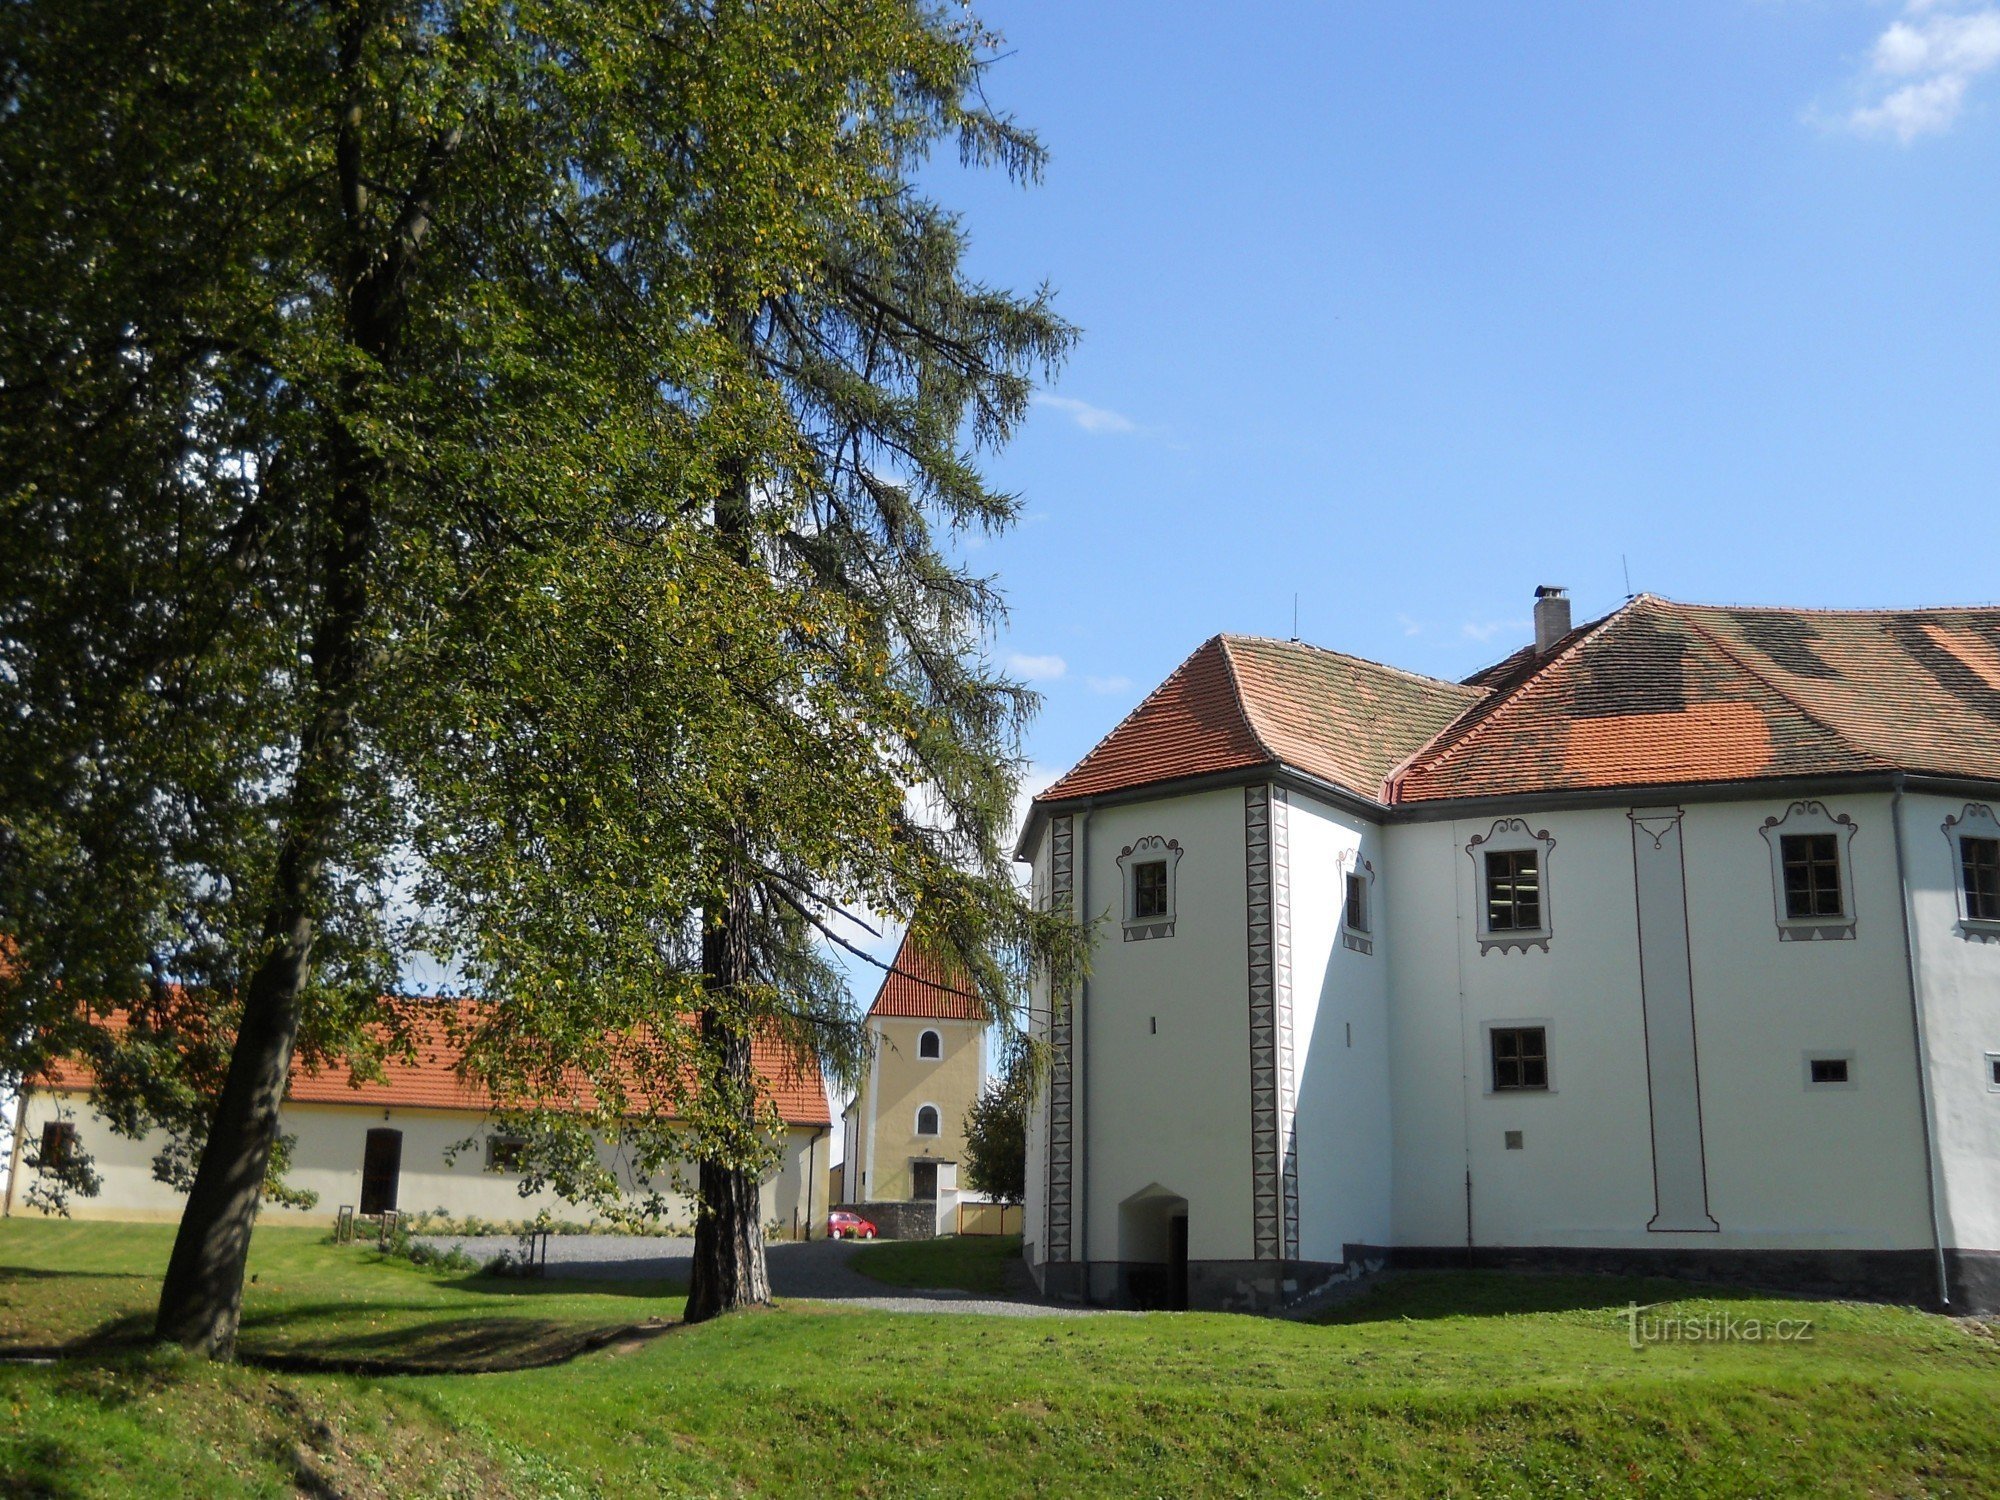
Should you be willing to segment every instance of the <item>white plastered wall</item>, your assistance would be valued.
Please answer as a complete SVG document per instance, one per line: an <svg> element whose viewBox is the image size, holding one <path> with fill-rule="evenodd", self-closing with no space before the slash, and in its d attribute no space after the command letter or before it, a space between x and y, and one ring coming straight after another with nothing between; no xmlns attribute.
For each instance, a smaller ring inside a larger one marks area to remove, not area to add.
<svg viewBox="0 0 2000 1500"><path fill-rule="evenodd" d="M1102 1262L1120 1259L1121 1204L1156 1185L1188 1200L1190 1259L1200 1261L1252 1259L1252 1229L1244 793L1240 787L1094 809L1087 829L1088 897L1084 918L1109 918L1097 926L1077 1081L1078 1180L1087 1183L1088 1204L1079 1201L1077 1258ZM1179 842L1173 936L1124 942L1120 850L1151 834ZM1078 883L1082 897L1086 831L1082 814L1077 815Z"/></svg>
<svg viewBox="0 0 2000 1500"><path fill-rule="evenodd" d="M1780 943L1770 856L1758 825L1785 812L1786 801L1687 804L1682 823L1709 1208L1719 1233L1648 1233L1655 1203L1630 822L1623 807L1529 814L1531 827L1556 839L1544 875L1552 931L1548 951L1479 951L1477 869L1465 848L1494 818L1396 825L1388 830L1385 878L1391 922L1391 1058L1397 1243L1448 1247L1467 1241L1465 1171L1472 1170L1472 1235L1478 1244L1671 1248L1919 1248L1930 1240L1889 801L1887 796L1828 799L1858 825L1848 853L1858 929L1852 942ZM1490 1092L1484 1028L1500 1021L1547 1025L1552 1087L1547 1094ZM1806 1053L1853 1052L1854 1088L1811 1090L1803 1082ZM1506 1150L1506 1131L1522 1131L1522 1149Z"/></svg>
<svg viewBox="0 0 2000 1500"><path fill-rule="evenodd" d="M341 1205L358 1205L366 1132L392 1128L403 1134L398 1206L403 1213L441 1210L456 1219L474 1215L493 1221L527 1220L546 1210L553 1218L586 1218L589 1214L547 1192L522 1198L517 1175L484 1170L486 1123L469 1112L295 1103L285 1109L282 1128L296 1137L288 1185L320 1195L312 1210L297 1210L270 1203L263 1211L267 1223L330 1224ZM72 1121L103 1185L95 1198L71 1197L69 1212L78 1219L178 1220L186 1199L153 1177L151 1163L165 1140L158 1132L138 1140L115 1134L81 1096L37 1091L27 1099L23 1140L38 1144L45 1124L58 1118ZM762 1186L765 1224L788 1236L826 1208L815 1198L808 1206L808 1162L818 1130L794 1125L786 1130L780 1162ZM23 1166L6 1205L10 1213L33 1214L24 1201L33 1170ZM690 1204L676 1195L669 1222L692 1224ZM448 1162L448 1149L469 1137L475 1144ZM824 1171L826 1142L821 1140L816 1150Z"/></svg>
<svg viewBox="0 0 2000 1500"><path fill-rule="evenodd" d="M1391 1232L1391 1169L1387 966L1395 919L1383 885L1385 855L1380 827L1294 791L1289 810L1293 1042L1300 1209L1299 1259L1327 1263L1341 1262L1347 1245L1387 1245ZM1342 943L1346 877L1362 860L1375 867L1370 894L1370 954Z"/></svg>
<svg viewBox="0 0 2000 1500"><path fill-rule="evenodd" d="M2000 1092L1991 1088L1988 1053L2000 1053L2000 942L1981 942L1960 934L1958 850L1944 833L1945 820L1963 816L1969 800L1912 795L1905 800L1903 816L1937 1156L1940 1166L1940 1215L1947 1247L2000 1251Z"/></svg>

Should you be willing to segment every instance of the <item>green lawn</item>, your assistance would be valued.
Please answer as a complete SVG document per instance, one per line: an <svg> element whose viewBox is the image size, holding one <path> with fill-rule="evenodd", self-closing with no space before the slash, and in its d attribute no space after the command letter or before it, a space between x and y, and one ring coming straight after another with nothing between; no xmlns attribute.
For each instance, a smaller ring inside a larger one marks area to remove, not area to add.
<svg viewBox="0 0 2000 1500"><path fill-rule="evenodd" d="M2000 1346L1983 1327L1893 1308L1710 1296L1656 1283L1444 1274L1398 1279L1317 1326L1209 1314L1076 1318L903 1317L804 1304L664 1333L644 1323L678 1307L668 1290L503 1282L419 1270L297 1231L259 1232L243 1345L286 1366L221 1369L118 1341L148 1309L168 1238L164 1229L0 1223L0 1342L15 1351L109 1329L111 1340L47 1366L0 1365L0 1493L67 1496L352 1494L357 1495L1059 1494L1990 1495L2000 1458ZM1672 1299L1647 1315L1813 1319L1809 1342L1627 1344L1625 1306ZM558 1361L491 1374L315 1373L303 1362L361 1360L379 1368L407 1355L427 1367ZM567 1359L571 1348L636 1325L635 1331Z"/></svg>
<svg viewBox="0 0 2000 1500"><path fill-rule="evenodd" d="M1021 1237L1017 1236L954 1236L922 1241L882 1242L857 1250L849 1261L855 1270L886 1285L910 1288L953 1289L998 1295L1026 1286L1026 1270L1020 1267Z"/></svg>

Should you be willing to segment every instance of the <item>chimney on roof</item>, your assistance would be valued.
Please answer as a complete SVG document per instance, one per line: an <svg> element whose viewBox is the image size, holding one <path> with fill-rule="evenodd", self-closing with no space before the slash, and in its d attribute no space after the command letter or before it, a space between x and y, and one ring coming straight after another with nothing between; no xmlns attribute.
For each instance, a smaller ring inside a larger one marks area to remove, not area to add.
<svg viewBox="0 0 2000 1500"><path fill-rule="evenodd" d="M1534 612L1535 648L1537 656L1546 655L1571 629L1571 606L1565 587L1543 585L1536 588Z"/></svg>

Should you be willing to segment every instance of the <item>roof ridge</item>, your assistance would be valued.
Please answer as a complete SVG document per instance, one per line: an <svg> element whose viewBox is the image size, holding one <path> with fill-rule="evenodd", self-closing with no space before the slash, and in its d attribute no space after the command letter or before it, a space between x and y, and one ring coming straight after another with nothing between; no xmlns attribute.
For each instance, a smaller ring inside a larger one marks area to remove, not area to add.
<svg viewBox="0 0 2000 1500"><path fill-rule="evenodd" d="M1462 737L1436 751L1436 760L1429 764L1441 764L1473 744L1503 715L1522 701L1556 664L1569 658L1603 634L1612 624L1630 611L1638 601L1654 597L1640 593L1596 622L1578 628L1567 643L1536 665L1532 671L1511 689L1500 695L1487 712L1470 725ZM1460 716L1396 767L1384 781L1385 801L1394 801L1404 780L1465 715Z"/></svg>
<svg viewBox="0 0 2000 1500"><path fill-rule="evenodd" d="M2000 602L1965 604L1909 606L1865 606L1855 607L1799 606L1674 600L1652 595L1660 602L1676 608L1727 611L1740 610L1789 615L1808 615L1889 616L1947 614L1972 612L2000 614Z"/></svg>
<svg viewBox="0 0 2000 1500"><path fill-rule="evenodd" d="M1234 703L1254 743L1269 761L1285 765L1284 758L1275 752L1253 714L1230 648L1229 636L1225 633L1217 636Z"/></svg>
<svg viewBox="0 0 2000 1500"><path fill-rule="evenodd" d="M1282 638L1253 635L1237 632L1222 632L1216 638L1225 641L1243 641L1280 646L1297 646L1313 652L1371 668L1429 686L1460 690L1483 696L1487 691L1461 682L1431 676L1353 653L1341 651L1299 638Z"/></svg>
<svg viewBox="0 0 2000 1500"><path fill-rule="evenodd" d="M1842 730L1828 721L1740 655L1689 611L1717 606L1684 605L1676 601L1663 601L1671 611L1681 612L1688 625L1728 659L1816 727L1848 749L1881 766L1893 768L1893 763L1855 740Z"/></svg>

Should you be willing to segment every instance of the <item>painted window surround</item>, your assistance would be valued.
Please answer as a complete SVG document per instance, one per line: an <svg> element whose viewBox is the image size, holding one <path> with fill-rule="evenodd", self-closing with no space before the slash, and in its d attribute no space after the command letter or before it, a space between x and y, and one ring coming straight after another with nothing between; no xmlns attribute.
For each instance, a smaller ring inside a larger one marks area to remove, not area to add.
<svg viewBox="0 0 2000 1500"><path fill-rule="evenodd" d="M936 1137L942 1134L941 1126L942 1122L941 1112L938 1106L928 1102L920 1105L915 1115L913 1130L914 1135L927 1138ZM923 1128L925 1114L928 1110L933 1128L928 1131Z"/></svg>
<svg viewBox="0 0 2000 1500"><path fill-rule="evenodd" d="M1371 956L1374 951L1373 935L1377 925L1376 871L1372 861L1362 858L1357 851L1349 851L1341 856L1343 900L1341 934L1344 948ZM1352 902L1348 897L1348 880L1360 880L1363 886L1364 908L1361 925L1356 925L1353 919Z"/></svg>
<svg viewBox="0 0 2000 1500"><path fill-rule="evenodd" d="M1183 853L1178 841L1151 834L1122 849L1116 862L1120 871L1122 892L1123 938L1128 942L1173 936L1177 910L1177 867ZM1165 912L1144 917L1136 916L1136 866L1163 862L1166 876Z"/></svg>
<svg viewBox="0 0 2000 1500"><path fill-rule="evenodd" d="M1809 799L1791 802L1783 815L1766 818L1759 830L1768 846L1771 865L1775 919L1780 941L1791 942L1855 939L1857 923L1850 844L1858 828L1849 815L1832 813L1822 801ZM1829 834L1836 838L1842 908L1840 916L1794 918L1787 914L1782 841L1788 836Z"/></svg>
<svg viewBox="0 0 2000 1500"><path fill-rule="evenodd" d="M943 1046L941 1033L933 1029L926 1029L920 1035L918 1042L918 1059L925 1061L942 1060Z"/></svg>
<svg viewBox="0 0 2000 1500"><path fill-rule="evenodd" d="M1464 848L1473 865L1474 900L1480 956L1496 950L1525 952L1532 947L1547 953L1553 930L1551 864L1550 855L1557 843L1547 830L1535 830L1521 817L1504 817L1496 820L1485 834L1475 836ZM1486 889L1486 854L1538 850L1537 869L1540 899L1540 925L1533 929L1511 929L1496 931L1489 928Z"/></svg>
<svg viewBox="0 0 2000 1500"><path fill-rule="evenodd" d="M2000 821L1989 804L1967 802L1959 814L1947 818L1941 827L1950 849L1952 879L1957 907L1957 932L1964 940L1985 943L2000 943L2000 921L1969 916L1960 842L1966 838L2000 839Z"/></svg>

